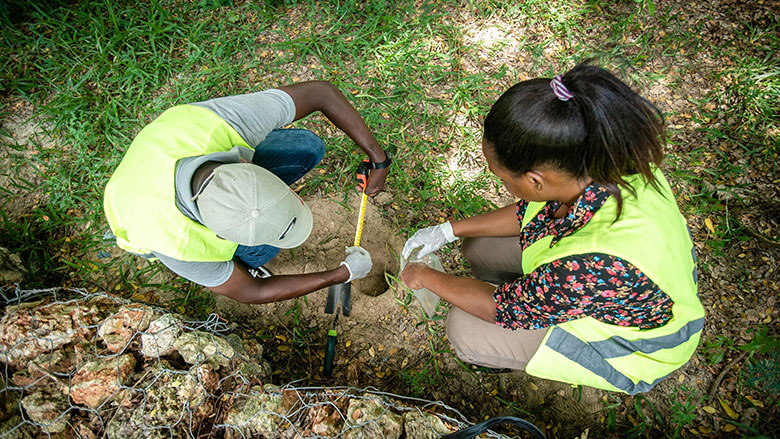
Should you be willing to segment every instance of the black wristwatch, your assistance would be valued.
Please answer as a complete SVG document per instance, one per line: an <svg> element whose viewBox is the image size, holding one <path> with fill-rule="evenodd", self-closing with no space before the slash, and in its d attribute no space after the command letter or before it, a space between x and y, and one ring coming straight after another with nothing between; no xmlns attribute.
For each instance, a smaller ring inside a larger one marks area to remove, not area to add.
<svg viewBox="0 0 780 439"><path fill-rule="evenodd" d="M383 169L389 167L392 163L392 161L391 156L389 152L385 151L386 156L386 160L382 162L375 162L371 161L370 163L371 165L371 169Z"/></svg>

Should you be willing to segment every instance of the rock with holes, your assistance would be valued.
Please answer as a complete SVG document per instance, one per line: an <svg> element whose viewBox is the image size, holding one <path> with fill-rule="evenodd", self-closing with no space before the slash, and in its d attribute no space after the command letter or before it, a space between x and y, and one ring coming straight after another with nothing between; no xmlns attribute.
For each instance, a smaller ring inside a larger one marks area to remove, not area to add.
<svg viewBox="0 0 780 439"><path fill-rule="evenodd" d="M196 424L212 412L213 402L210 396L217 388L219 379L210 366L206 364L191 367L188 371L163 370L158 376L153 386L147 390L146 405L143 415L143 419L147 425L161 427L175 425L180 422Z"/></svg>
<svg viewBox="0 0 780 439"><path fill-rule="evenodd" d="M334 400L317 401L308 410L309 429L315 436L333 437L338 435L342 430L345 424L345 420L348 399L338 397Z"/></svg>
<svg viewBox="0 0 780 439"><path fill-rule="evenodd" d="M151 322L145 332L141 337L141 353L148 358L156 358L168 355L175 351L174 345L182 331L183 322L179 318L172 314L166 314Z"/></svg>
<svg viewBox="0 0 780 439"><path fill-rule="evenodd" d="M236 364L232 374L237 382L250 383L264 383L272 374L272 370L270 364L266 361L261 361L259 364L252 361L241 361Z"/></svg>
<svg viewBox="0 0 780 439"><path fill-rule="evenodd" d="M450 431L438 416L414 410L403 414L403 425L406 439L436 439L443 435L450 433Z"/></svg>
<svg viewBox="0 0 780 439"><path fill-rule="evenodd" d="M139 332L147 330L151 322L157 318L159 314L151 308L140 305L134 306L124 306L116 313L102 322L98 330L98 335L102 338L109 350L115 353L121 353Z"/></svg>
<svg viewBox="0 0 780 439"><path fill-rule="evenodd" d="M103 429L97 425L91 424L88 420L80 419L72 424L72 427L74 432L73 436L79 439L97 439L103 436L99 436Z"/></svg>
<svg viewBox="0 0 780 439"><path fill-rule="evenodd" d="M208 363L216 369L221 367L230 365L231 361L235 356L234 348L222 337L202 331L194 331L181 334L175 342L174 347L186 362L190 364Z"/></svg>
<svg viewBox="0 0 780 439"><path fill-rule="evenodd" d="M272 372L270 364L266 361L262 359L263 349L262 345L253 340L243 340L235 334L229 334L225 338L234 350L234 360L232 376L236 382L257 384L265 382Z"/></svg>
<svg viewBox="0 0 780 439"><path fill-rule="evenodd" d="M43 432L54 433L59 433L64 431L67 426L70 419L70 413L67 398L61 391L52 386L38 389L33 393L22 398L21 403L28 419L40 425Z"/></svg>
<svg viewBox="0 0 780 439"><path fill-rule="evenodd" d="M91 326L100 321L100 313L98 309L88 303L77 303L69 302L46 305L39 301L8 307L6 313L0 321L0 361L8 364L17 369L23 369L29 361L43 354L51 354L61 347L78 340L91 339L92 331Z"/></svg>
<svg viewBox="0 0 780 439"><path fill-rule="evenodd" d="M153 428L144 424L143 411L138 407L134 409L129 409L124 407L120 407L105 427L105 438L110 439L143 438L144 439L166 439L175 438L177 439L187 437L179 433L175 434L170 429L165 429Z"/></svg>
<svg viewBox="0 0 780 439"><path fill-rule="evenodd" d="M263 358L263 353L264 349L262 345L255 340L251 339L244 340L237 334L228 334L225 338L228 343L233 347L236 355L245 359L260 363Z"/></svg>
<svg viewBox="0 0 780 439"><path fill-rule="evenodd" d="M74 376L71 382L70 396L73 403L84 405L90 408L97 408L107 400L116 394L134 370L135 364L135 358L130 353L112 358L102 358L91 361L82 366Z"/></svg>
<svg viewBox="0 0 780 439"><path fill-rule="evenodd" d="M44 353L28 361L25 369L14 372L11 379L14 384L20 387L41 386L54 382L62 386L67 386L61 377L70 376L74 374L80 366L94 357L94 345L81 341L64 346L60 349L50 353Z"/></svg>
<svg viewBox="0 0 780 439"><path fill-rule="evenodd" d="M163 361L160 365L152 368L144 380L133 387L144 392L134 391L128 393L129 403L120 403L116 414L106 427L106 437L116 439L131 437L156 438L183 438L190 437L191 428L196 429L204 419L213 413L215 400L213 396L219 385L219 377L208 364L194 366L186 371L172 369L168 363Z"/></svg>
<svg viewBox="0 0 780 439"><path fill-rule="evenodd" d="M285 418L285 411L282 406L282 394L277 386L267 385L262 388L258 386L253 387L249 394L242 394L237 397L226 418L224 424L231 426L226 428L225 435L226 439L233 439L253 437L275 438L279 436L280 425Z"/></svg>
<svg viewBox="0 0 780 439"><path fill-rule="evenodd" d="M393 412L389 405L383 404L379 399L371 399L353 398L350 402L347 412L346 420L348 430L344 436L347 439L370 439L381 437L388 439L396 439L400 438L402 432L403 420L401 416Z"/></svg>

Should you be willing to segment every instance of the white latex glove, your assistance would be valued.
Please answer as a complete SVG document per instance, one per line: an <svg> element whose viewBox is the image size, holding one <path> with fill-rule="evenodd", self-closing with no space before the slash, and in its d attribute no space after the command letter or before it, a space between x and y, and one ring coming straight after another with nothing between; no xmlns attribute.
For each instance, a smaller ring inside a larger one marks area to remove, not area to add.
<svg viewBox="0 0 780 439"><path fill-rule="evenodd" d="M350 276L347 282L354 280L363 278L367 276L371 270L372 266L372 260L369 252L361 247L352 246L346 248L345 251L347 255L345 259L341 264L347 267Z"/></svg>
<svg viewBox="0 0 780 439"><path fill-rule="evenodd" d="M417 258L421 258L439 249L445 245L458 239L453 232L452 226L450 222L444 223L418 230L412 237L408 239L403 248L402 255L407 260L414 249L421 246L423 247L417 255Z"/></svg>

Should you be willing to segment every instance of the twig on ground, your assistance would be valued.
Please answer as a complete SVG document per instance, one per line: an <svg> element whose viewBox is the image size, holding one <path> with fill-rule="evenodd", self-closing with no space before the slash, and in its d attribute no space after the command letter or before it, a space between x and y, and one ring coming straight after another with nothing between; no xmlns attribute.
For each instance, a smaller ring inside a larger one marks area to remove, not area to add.
<svg viewBox="0 0 780 439"><path fill-rule="evenodd" d="M747 356L749 352L745 351L736 358L729 363L718 375L710 387L708 394L708 401L712 401L713 398L721 382L729 371L732 369Z"/></svg>

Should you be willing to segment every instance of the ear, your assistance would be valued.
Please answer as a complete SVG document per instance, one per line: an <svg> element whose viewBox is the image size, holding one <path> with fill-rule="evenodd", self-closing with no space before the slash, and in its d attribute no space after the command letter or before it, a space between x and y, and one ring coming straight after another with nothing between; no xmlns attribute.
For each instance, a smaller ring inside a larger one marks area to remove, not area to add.
<svg viewBox="0 0 780 439"><path fill-rule="evenodd" d="M546 187L547 183L546 179L543 174L537 171L529 171L524 174L524 176L534 189L538 192L542 192L545 187Z"/></svg>

